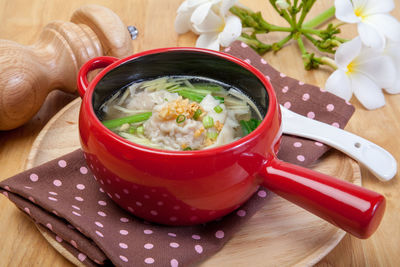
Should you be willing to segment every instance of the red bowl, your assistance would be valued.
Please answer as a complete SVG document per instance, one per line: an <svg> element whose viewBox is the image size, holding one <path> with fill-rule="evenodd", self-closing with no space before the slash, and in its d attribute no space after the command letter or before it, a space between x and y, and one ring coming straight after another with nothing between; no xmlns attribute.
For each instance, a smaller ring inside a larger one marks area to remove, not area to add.
<svg viewBox="0 0 400 267"><path fill-rule="evenodd" d="M382 195L344 181L304 168L280 161L276 157L281 137L281 116L274 90L262 73L244 61L224 53L196 48L166 48L142 52L120 60L112 57L99 57L91 60L83 65L78 75L78 90L83 99L79 117L79 131L82 148L89 167L102 188L118 205L137 216L149 221L172 225L189 225L207 222L228 214L249 199L262 185L358 237L365 238L371 235L379 225L385 209L385 200ZM215 148L196 151L171 151L154 149L133 143L117 135L103 126L99 119L102 115L98 108L112 93L135 81L158 77L166 75L194 75L218 80L241 89L254 100L265 118L257 129L248 135L234 142ZM92 70L105 67L89 84L87 74Z"/></svg>

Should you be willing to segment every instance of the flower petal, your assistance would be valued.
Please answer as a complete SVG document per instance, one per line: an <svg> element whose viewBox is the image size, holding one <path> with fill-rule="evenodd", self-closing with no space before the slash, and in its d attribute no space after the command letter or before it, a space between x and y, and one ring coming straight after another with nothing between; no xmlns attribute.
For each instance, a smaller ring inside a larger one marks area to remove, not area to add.
<svg viewBox="0 0 400 267"><path fill-rule="evenodd" d="M212 4L211 2L207 2L198 6L194 11L190 19L193 24L198 25L204 22L204 21L209 13L212 6Z"/></svg>
<svg viewBox="0 0 400 267"><path fill-rule="evenodd" d="M377 15L372 15L365 18L364 22L374 27L385 36L390 39L394 41L400 41L400 23L397 19L390 15L382 14L375 14Z"/></svg>
<svg viewBox="0 0 400 267"><path fill-rule="evenodd" d="M353 4L354 8L362 8L366 5L369 0L351 0L351 1Z"/></svg>
<svg viewBox="0 0 400 267"><path fill-rule="evenodd" d="M227 14L229 10L238 0L222 0L222 2L220 8L220 14L221 16L226 17Z"/></svg>
<svg viewBox="0 0 400 267"><path fill-rule="evenodd" d="M379 56L373 56L373 52L371 50L371 56L366 59L361 59L359 64L355 67L355 73L362 73L370 79L375 83L382 88L385 87L391 86L394 82L396 78L396 69L392 59L390 57L381 55ZM372 49L367 49L368 52ZM367 57L368 55L366 52L365 54Z"/></svg>
<svg viewBox="0 0 400 267"><path fill-rule="evenodd" d="M209 2L211 1L209 0L186 0L187 4L189 8L195 8L202 4Z"/></svg>
<svg viewBox="0 0 400 267"><path fill-rule="evenodd" d="M362 45L361 41L359 37L357 37L352 40L344 43L340 45L335 54L335 61L339 68L346 69L349 64L359 55L360 51L361 51Z"/></svg>
<svg viewBox="0 0 400 267"><path fill-rule="evenodd" d="M344 71L339 69L339 70L334 71L327 80L325 85L325 89L330 92L348 101L349 100L351 99L352 93L351 85L349 77L346 75Z"/></svg>
<svg viewBox="0 0 400 267"><path fill-rule="evenodd" d="M193 27L197 32L202 33L211 33L209 32L219 33L224 24L223 19L217 15L211 10L210 10L207 16L201 24L194 24Z"/></svg>
<svg viewBox="0 0 400 267"><path fill-rule="evenodd" d="M183 1L179 7L178 6L177 13L185 12L188 12L189 10L189 8L188 1L184 1L184 3Z"/></svg>
<svg viewBox="0 0 400 267"><path fill-rule="evenodd" d="M399 94L400 92L400 79L397 79L394 84L386 88L384 88L385 91L390 94ZM400 75L400 71L397 72L397 77L399 77Z"/></svg>
<svg viewBox="0 0 400 267"><path fill-rule="evenodd" d="M378 48L383 48L385 45L385 38L383 34L381 33L374 27L369 24L360 22L362 23L358 23L358 32L361 39L364 44L369 47Z"/></svg>
<svg viewBox="0 0 400 267"><path fill-rule="evenodd" d="M388 40L385 49L385 54L393 58L394 61L396 66L398 66L400 69L400 51L399 46L400 48L400 42L395 42L391 40Z"/></svg>
<svg viewBox="0 0 400 267"><path fill-rule="evenodd" d="M393 62L394 62L397 73L396 75L396 79L393 85L385 87L385 91L391 94L395 94L400 93L400 51L399 46L400 48L400 42L394 42L390 40L388 40L385 50L385 54L392 58Z"/></svg>
<svg viewBox="0 0 400 267"><path fill-rule="evenodd" d="M178 34L182 34L188 32L190 29L190 18L191 14L187 12L179 12L176 17L174 27L175 25L175 30Z"/></svg>
<svg viewBox="0 0 400 267"><path fill-rule="evenodd" d="M187 1L183 1L181 5L178 7L177 12L177 13L184 12L193 12L195 8L204 3L209 2L209 0L185 0Z"/></svg>
<svg viewBox="0 0 400 267"><path fill-rule="evenodd" d="M381 107L385 105L385 100L381 88L366 76L361 74L356 75L352 75L351 80L351 85L355 95L362 104L368 109L375 109Z"/></svg>
<svg viewBox="0 0 400 267"><path fill-rule="evenodd" d="M394 9L395 5L393 0L380 0L374 1L368 0L370 1L365 1L364 12L363 10L363 15L369 15L381 13L388 13L392 11Z"/></svg>
<svg viewBox="0 0 400 267"><path fill-rule="evenodd" d="M336 18L342 21L349 23L356 23L360 22L360 18L357 17L354 12L352 2L349 0L335 0L335 14Z"/></svg>
<svg viewBox="0 0 400 267"><path fill-rule="evenodd" d="M205 48L219 51L219 47L218 34L216 33L202 33L198 38L196 42L196 47Z"/></svg>
<svg viewBox="0 0 400 267"><path fill-rule="evenodd" d="M223 30L219 35L219 41L222 46L226 47L228 46L240 36L242 31L242 26L241 21L238 17L234 16L228 16L226 19L225 26Z"/></svg>

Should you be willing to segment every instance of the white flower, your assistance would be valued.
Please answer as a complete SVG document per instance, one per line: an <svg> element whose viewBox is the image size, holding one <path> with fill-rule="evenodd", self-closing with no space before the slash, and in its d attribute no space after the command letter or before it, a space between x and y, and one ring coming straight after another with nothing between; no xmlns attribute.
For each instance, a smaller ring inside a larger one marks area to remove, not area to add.
<svg viewBox="0 0 400 267"><path fill-rule="evenodd" d="M190 30L194 31L193 26L192 28L191 18L194 12L199 6L201 11L203 8L212 5L217 4L222 0L187 0L183 2L182 2L177 11L177 16L175 22L175 29L177 33L182 34L187 32Z"/></svg>
<svg viewBox="0 0 400 267"><path fill-rule="evenodd" d="M187 0L182 3L177 12L177 17L175 21L175 28L178 33L184 33L190 30L200 35L196 42L196 46L199 47L219 50L220 45L225 47L229 45L240 36L242 29L241 21L238 17L228 14L229 9L238 1L236 0Z"/></svg>
<svg viewBox="0 0 400 267"><path fill-rule="evenodd" d="M396 68L396 79L392 85L385 88L385 91L391 94L395 94L400 93L400 46L400 42L395 42L390 40L389 39L385 48L385 54L391 58L392 58Z"/></svg>
<svg viewBox="0 0 400 267"><path fill-rule="evenodd" d="M285 0L277 0L276 3L277 6L282 9L288 9L290 7L289 3Z"/></svg>
<svg viewBox="0 0 400 267"><path fill-rule="evenodd" d="M357 23L358 31L360 37L363 43L367 46L377 48L383 48L385 45L385 37L396 41L400 41L400 24L394 17L388 14L394 9L394 4L393 0L335 0L336 17L340 20L349 23Z"/></svg>
<svg viewBox="0 0 400 267"><path fill-rule="evenodd" d="M335 61L338 67L327 80L325 85L325 89L349 101L353 93L364 106L368 109L375 109L385 105L385 101L382 89L391 86L395 79L396 73L395 66L391 58L383 54L381 50L369 48L362 45L360 38L356 38L341 45L337 50L335 54Z"/></svg>

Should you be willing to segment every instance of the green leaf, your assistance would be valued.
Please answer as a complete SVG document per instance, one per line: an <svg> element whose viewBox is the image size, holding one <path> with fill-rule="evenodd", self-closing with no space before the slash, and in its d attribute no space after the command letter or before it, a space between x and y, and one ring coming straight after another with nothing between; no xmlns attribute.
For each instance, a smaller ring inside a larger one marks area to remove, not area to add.
<svg viewBox="0 0 400 267"><path fill-rule="evenodd" d="M259 120L252 118L251 119L246 121L247 120L240 120L240 124L242 128L243 134L245 136L252 132L253 131L259 126L262 121L263 120Z"/></svg>

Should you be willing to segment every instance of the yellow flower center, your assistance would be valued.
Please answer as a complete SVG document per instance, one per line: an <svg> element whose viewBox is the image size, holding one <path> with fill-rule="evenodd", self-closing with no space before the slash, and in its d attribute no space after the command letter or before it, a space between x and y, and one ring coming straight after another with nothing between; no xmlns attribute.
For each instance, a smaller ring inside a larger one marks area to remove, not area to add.
<svg viewBox="0 0 400 267"><path fill-rule="evenodd" d="M354 10L354 14L361 19L364 19L365 17L365 15L363 15L363 9L361 8L357 8Z"/></svg>
<svg viewBox="0 0 400 267"><path fill-rule="evenodd" d="M347 69L346 74L350 74L354 72L355 68L355 62L354 61L350 62L347 66Z"/></svg>
<svg viewBox="0 0 400 267"><path fill-rule="evenodd" d="M226 25L225 26L225 22L221 23L221 24L219 28L218 27L218 32L222 32L224 29Z"/></svg>

